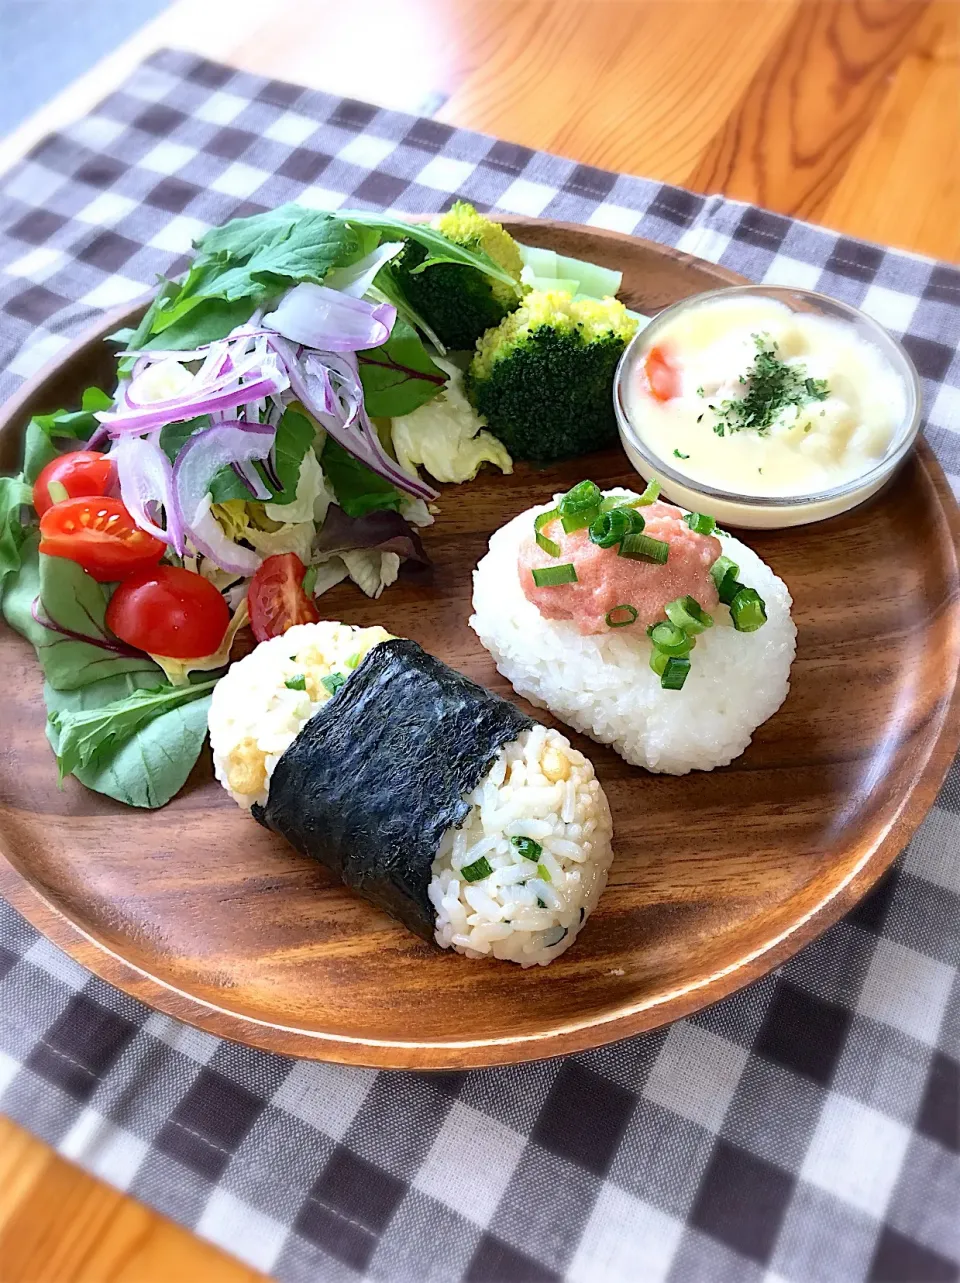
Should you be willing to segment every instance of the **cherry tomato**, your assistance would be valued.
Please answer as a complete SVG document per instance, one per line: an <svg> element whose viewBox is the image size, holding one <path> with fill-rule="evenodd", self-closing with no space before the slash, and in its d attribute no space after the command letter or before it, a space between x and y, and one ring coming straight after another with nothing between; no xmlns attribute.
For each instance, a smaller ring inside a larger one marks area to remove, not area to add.
<svg viewBox="0 0 960 1283"><path fill-rule="evenodd" d="M100 496L106 494L112 477L113 465L106 455L94 451L80 450L60 456L49 463L42 469L34 485L33 502L38 515L42 516L53 505L68 498L87 496ZM58 483L62 490L50 493L50 483Z"/></svg>
<svg viewBox="0 0 960 1283"><path fill-rule="evenodd" d="M177 659L201 658L215 652L221 644L230 621L230 611L221 593L204 577L194 572L166 564L140 570L124 579L111 597L105 616L108 628L120 639L141 650Z"/></svg>
<svg viewBox="0 0 960 1283"><path fill-rule="evenodd" d="M165 550L164 542L137 527L121 500L108 497L77 497L58 502L46 510L40 520L40 552L73 560L99 582L115 582L134 572L158 562Z"/></svg>
<svg viewBox="0 0 960 1283"><path fill-rule="evenodd" d="M261 565L253 577L248 592L248 602L251 628L258 642L280 635L295 625L320 621L320 615L312 599L303 590L305 568L301 560L293 553L270 555Z"/></svg>
<svg viewBox="0 0 960 1283"><path fill-rule="evenodd" d="M666 401L680 394L681 384L679 371L662 347L653 347L647 355L644 368L648 388L652 396L661 402Z"/></svg>

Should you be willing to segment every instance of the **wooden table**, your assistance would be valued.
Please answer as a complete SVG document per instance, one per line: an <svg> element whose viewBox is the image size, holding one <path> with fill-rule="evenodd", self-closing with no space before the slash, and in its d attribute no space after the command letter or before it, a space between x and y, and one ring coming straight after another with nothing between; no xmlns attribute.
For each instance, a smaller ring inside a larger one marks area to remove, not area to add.
<svg viewBox="0 0 960 1283"><path fill-rule="evenodd" d="M954 261L960 260L960 3L947 0L364 0L363 8L330 0L180 0L0 144L0 170L14 162L44 134L87 111L154 49L171 44L257 72L415 112L597 165L751 201L855 235ZM166 1283L170 1280L239 1283L259 1276L141 1206L81 1173L18 1128L0 1119L0 1283Z"/></svg>

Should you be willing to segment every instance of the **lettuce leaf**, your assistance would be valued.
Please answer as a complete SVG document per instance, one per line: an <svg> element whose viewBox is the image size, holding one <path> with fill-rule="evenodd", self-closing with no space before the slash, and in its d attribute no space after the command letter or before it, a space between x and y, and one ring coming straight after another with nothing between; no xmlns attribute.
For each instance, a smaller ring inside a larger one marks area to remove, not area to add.
<svg viewBox="0 0 960 1283"><path fill-rule="evenodd" d="M390 482L380 477L365 465L351 455L333 438L328 436L321 455L321 462L338 504L349 517L361 517L370 512L378 510L399 511L404 497Z"/></svg>
<svg viewBox="0 0 960 1283"><path fill-rule="evenodd" d="M106 734L101 749L89 760L76 765L74 775L86 787L127 805L153 809L164 805L180 791L195 764L205 740L211 695L208 689L185 705L157 709L157 714L114 743L108 743ZM157 683L142 673L111 677L75 690L62 691L45 684L44 693L48 711L47 737L58 757L62 739L54 721L68 725L82 714L112 704L121 705L134 696L137 690Z"/></svg>
<svg viewBox="0 0 960 1283"><path fill-rule="evenodd" d="M32 502L32 488L20 478L0 477L0 602L9 578L19 572L21 565L21 550L29 532L27 527L21 523L20 508Z"/></svg>
<svg viewBox="0 0 960 1283"><path fill-rule="evenodd" d="M166 293L151 310L148 336L163 334L208 299L218 299L228 303L249 305L248 315L263 300L301 281L320 283L333 266L344 266L368 253L376 244L376 234L349 227L338 215L288 204L258 215L234 220L209 231L196 242L197 254L182 285L175 294Z"/></svg>
<svg viewBox="0 0 960 1283"><path fill-rule="evenodd" d="M117 748L157 716L181 707L209 693L218 682L216 678L194 685L164 685L141 687L124 696L93 707L67 707L65 702L58 701L59 706L49 712L49 721L57 736L56 750L61 782L65 775L102 762L105 757L113 756Z"/></svg>
<svg viewBox="0 0 960 1283"><path fill-rule="evenodd" d="M48 414L34 416L31 422L50 438L71 438L86 441L100 425L94 413L109 409L113 403L113 398L97 387L89 387L83 392L81 400L81 411L68 411L61 409Z"/></svg>
<svg viewBox="0 0 960 1283"><path fill-rule="evenodd" d="M473 479L484 462L490 462L509 475L513 469L511 457L501 442L485 429L485 420L476 413L463 392L462 373L450 362L441 360L440 364L449 377L445 389L433 400L405 416L394 418L391 427L392 442L399 465L413 476L421 466L438 481L460 483Z"/></svg>
<svg viewBox="0 0 960 1283"><path fill-rule="evenodd" d="M316 550L321 559L327 554L343 555L354 551L368 549L394 553L404 559L426 566L431 564L418 533L397 512L387 511L371 512L360 518L349 517L337 504L331 504L315 542Z"/></svg>
<svg viewBox="0 0 960 1283"><path fill-rule="evenodd" d="M416 331L398 314L389 339L381 347L358 352L358 369L364 392L364 404L368 414L376 418L388 418L408 414L441 393L446 383L446 375L430 357Z"/></svg>

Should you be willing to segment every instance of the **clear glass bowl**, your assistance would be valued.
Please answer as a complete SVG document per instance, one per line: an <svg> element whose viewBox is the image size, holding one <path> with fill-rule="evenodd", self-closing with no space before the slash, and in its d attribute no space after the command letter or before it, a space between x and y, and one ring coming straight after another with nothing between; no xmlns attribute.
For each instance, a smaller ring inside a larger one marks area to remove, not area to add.
<svg viewBox="0 0 960 1283"><path fill-rule="evenodd" d="M614 405L622 444L635 469L646 480L659 479L667 497L690 510L703 510L724 523L743 527L774 528L812 523L841 513L865 501L884 485L913 447L921 421L921 387L915 366L903 346L880 325L860 310L828 296L804 289L759 285L743 285L716 290L690 297L659 312L625 349L618 366L614 386ZM896 429L887 453L875 466L833 488L810 494L783 496L742 495L722 487L714 487L684 474L674 463L660 458L642 438L628 415L624 389L664 326L682 311L709 301L747 296L772 299L797 312L808 312L847 322L865 339L879 349L903 384L905 408L903 418Z"/></svg>

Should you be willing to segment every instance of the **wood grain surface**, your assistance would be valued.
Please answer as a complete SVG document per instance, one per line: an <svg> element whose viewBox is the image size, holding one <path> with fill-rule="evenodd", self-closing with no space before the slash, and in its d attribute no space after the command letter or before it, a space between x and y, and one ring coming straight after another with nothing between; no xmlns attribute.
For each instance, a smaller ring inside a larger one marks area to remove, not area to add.
<svg viewBox="0 0 960 1283"><path fill-rule="evenodd" d="M853 512L812 527L750 534L750 542L790 586L799 636L789 699L730 768L680 777L652 776L580 736L571 738L593 760L613 810L615 859L606 893L572 949L545 969L522 970L494 960L469 961L424 944L251 820L214 781L206 752L179 797L157 812L134 811L68 781L59 792L45 735L40 673L31 647L5 627L0 632L0 660L8 679L0 698L0 718L20 731L0 752L0 848L21 880L4 879L4 893L31 918L39 895L61 920L52 937L92 970L144 1001L212 1032L282 1053L389 1068L461 1068L506 1063L575 1051L662 1024L704 1006L762 974L836 919L892 860L927 809L960 737L957 667L960 660L960 609L955 544L960 515L932 453L923 445L885 492ZM635 480L620 448L544 469L521 465L510 478L488 470L467 487L448 487L426 541L435 565L431 576L402 577L385 598L370 602L349 583L322 599L324 616L362 625L382 623L509 698L513 694L468 626L472 572L494 530L518 513L589 474L603 488ZM643 313L735 277L715 266L615 233L557 223L504 220L522 240L624 270L622 297ZM21 427L30 414L75 401L84 386L101 381L111 358L99 336L131 317L106 319L0 413L0 465L12 465Z"/></svg>
<svg viewBox="0 0 960 1283"><path fill-rule="evenodd" d="M808 190L786 163L796 149L797 123L816 121L819 137L803 134L810 154L836 154L835 133L822 86L836 86L837 55L823 16L842 7L813 0L462 0L367 0L364 24L331 0L176 0L166 12L0 143L0 170L22 156L42 135L88 111L154 49L167 45L188 48L257 72L414 111L438 110L454 125L491 131L522 144L556 149L585 163L609 166L694 187L705 155L717 156L719 138L725 136L730 193L794 214L797 189ZM820 191L821 205L805 214L850 234L960 261L960 6L953 0L899 0L881 6L906 27L882 82L874 84L872 104ZM30 1159L32 1194L9 1219L18 1184L0 1179L0 1218L8 1231L0 1246L2 1283L61 1283L180 1278L225 1281L249 1277L236 1263L180 1233L124 1196L111 1194L85 1174L48 1156L46 1163ZM765 122L731 142L728 117L746 118L763 91L762 66L789 64L795 75L788 94L777 97ZM97 1206L102 1243L124 1240L135 1224L151 1243L151 1274L138 1254L125 1274L117 1256L91 1249L83 1230L91 1206ZM816 27L799 60L790 46L797 24ZM8 1132L0 1134L0 1164L22 1154ZM857 22L879 6L843 0ZM34 1243L31 1253L10 1252L13 1233ZM524 54L524 68L513 68L509 50ZM848 67L853 91L861 73Z"/></svg>
<svg viewBox="0 0 960 1283"><path fill-rule="evenodd" d="M169 1283L261 1283L263 1276L197 1239L192 1234L111 1187L83 1173L22 1129L0 1116L0 1280L4 1283Z"/></svg>

